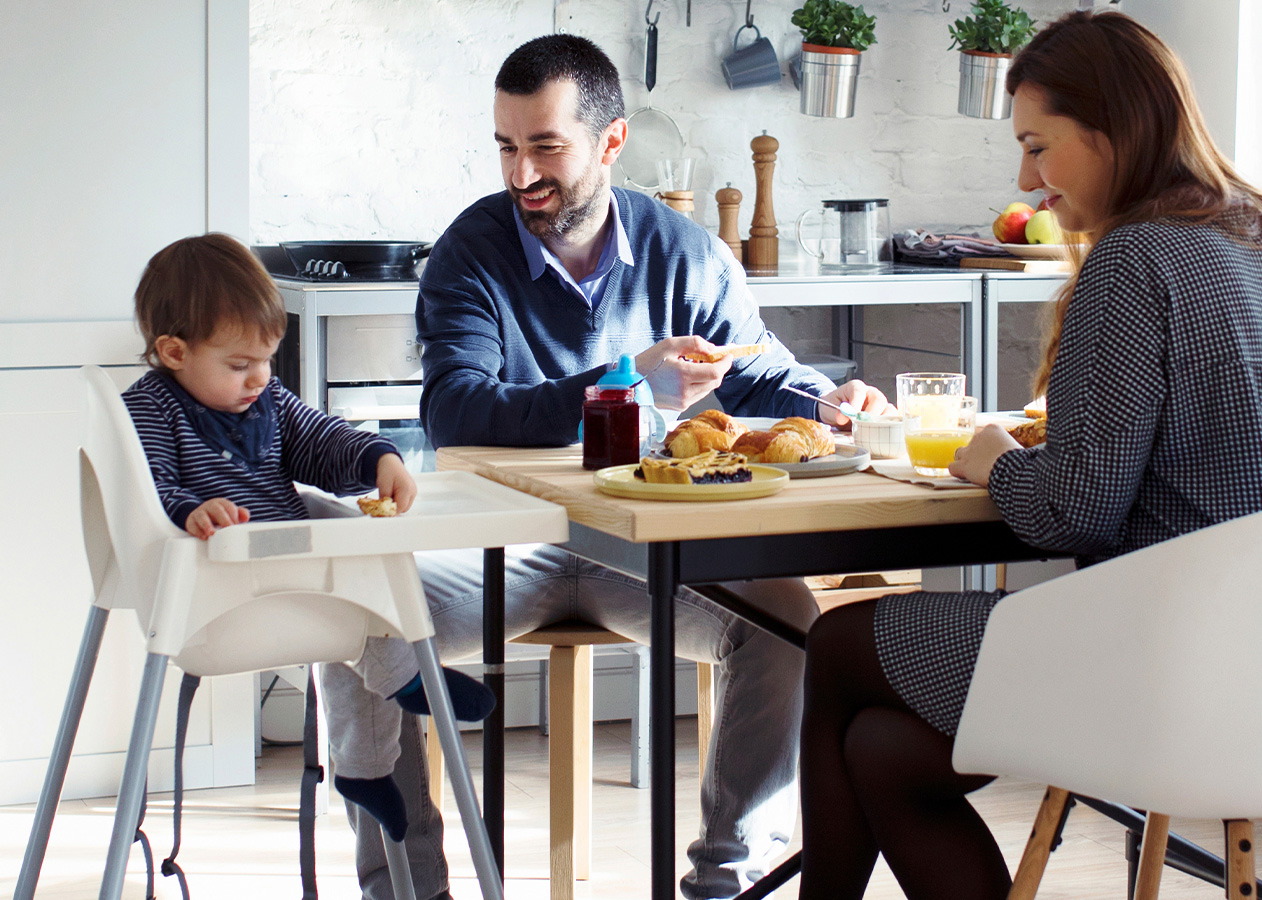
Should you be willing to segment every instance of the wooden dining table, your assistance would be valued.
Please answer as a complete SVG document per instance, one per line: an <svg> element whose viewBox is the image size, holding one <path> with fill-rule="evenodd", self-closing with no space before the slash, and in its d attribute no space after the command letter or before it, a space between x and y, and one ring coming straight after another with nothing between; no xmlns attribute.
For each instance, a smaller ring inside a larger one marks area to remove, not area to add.
<svg viewBox="0 0 1262 900"><path fill-rule="evenodd" d="M717 583L749 579L973 565L1047 558L1048 553L1026 545L1012 533L983 487L939 489L889 479L865 470L825 478L794 478L776 495L741 500L685 502L622 498L601 492L581 462L580 446L553 448L449 447L437 451L436 468L465 470L567 508L571 538L564 546L578 555L644 579L651 609L650 646L651 897L655 900L675 898L674 712L675 689L673 599L680 584L693 587L739 616L804 648L805 634L769 611L752 608ZM500 717L486 732L484 804L488 828L502 858L502 721ZM489 672L503 671L503 606L486 610L484 660ZM741 897L764 897L792 873L776 878L774 873L749 889ZM488 560L488 579L503 578L501 550L497 576L494 557ZM502 673L493 685L502 692Z"/></svg>

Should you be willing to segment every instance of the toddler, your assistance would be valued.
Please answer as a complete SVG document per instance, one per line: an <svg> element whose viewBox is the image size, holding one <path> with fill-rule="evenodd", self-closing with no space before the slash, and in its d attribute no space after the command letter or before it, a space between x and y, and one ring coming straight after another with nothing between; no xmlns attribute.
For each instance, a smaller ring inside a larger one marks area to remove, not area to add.
<svg viewBox="0 0 1262 900"><path fill-rule="evenodd" d="M270 277L247 248L224 234L210 234L178 240L150 259L135 294L135 313L145 344L145 359L152 369L122 395L141 439L163 507L173 522L193 536L206 540L218 529L251 520L270 521L309 518L294 481L342 495L376 489L405 513L415 498L416 486L393 443L310 408L272 376L270 363L288 323L282 301ZM326 692L337 790L372 814L395 841L402 840L408 828L404 802L391 774L398 756L399 709L386 723ZM361 659L352 666L367 688L415 714L429 713L413 647L400 639L370 638ZM469 721L484 719L494 706L494 696L479 682L453 670L443 669L457 718Z"/></svg>

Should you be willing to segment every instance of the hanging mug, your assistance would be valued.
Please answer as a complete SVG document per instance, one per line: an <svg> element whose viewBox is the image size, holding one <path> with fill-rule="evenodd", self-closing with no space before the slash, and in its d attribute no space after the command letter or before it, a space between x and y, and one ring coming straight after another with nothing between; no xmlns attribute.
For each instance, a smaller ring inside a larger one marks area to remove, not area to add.
<svg viewBox="0 0 1262 900"><path fill-rule="evenodd" d="M722 61L721 68L728 87L734 90L778 83L781 79L781 71L775 51L769 39L762 37L758 28L751 24L746 24L737 31L733 42L734 52ZM741 32L748 28L752 28L756 36L754 41L742 48L737 48Z"/></svg>

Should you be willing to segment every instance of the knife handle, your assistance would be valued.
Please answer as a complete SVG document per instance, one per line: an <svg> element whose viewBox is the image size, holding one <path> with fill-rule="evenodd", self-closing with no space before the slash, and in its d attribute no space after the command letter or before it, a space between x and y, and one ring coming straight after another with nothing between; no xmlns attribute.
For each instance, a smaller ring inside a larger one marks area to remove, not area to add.
<svg viewBox="0 0 1262 900"><path fill-rule="evenodd" d="M652 91L656 82L657 57L658 30L656 24L649 24L647 28L646 41L646 50L644 80L648 91Z"/></svg>

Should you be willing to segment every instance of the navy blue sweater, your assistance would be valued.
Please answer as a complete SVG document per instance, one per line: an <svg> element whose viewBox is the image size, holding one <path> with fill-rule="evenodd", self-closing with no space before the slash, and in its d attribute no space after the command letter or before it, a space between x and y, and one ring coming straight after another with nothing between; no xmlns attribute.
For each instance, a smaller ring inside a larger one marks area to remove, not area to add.
<svg viewBox="0 0 1262 900"><path fill-rule="evenodd" d="M150 371L124 392L123 398L138 432L164 509L175 524L183 529L190 513L207 500L223 497L249 510L252 521L278 521L309 518L294 485L295 480L340 495L370 490L375 486L377 462L384 453L397 452L392 442L353 428L341 419L325 415L303 403L273 376L266 389L276 404L278 435L259 464L253 467L240 458L227 459L202 439L175 393L178 388L167 375Z"/></svg>
<svg viewBox="0 0 1262 900"><path fill-rule="evenodd" d="M481 199L464 211L435 244L422 274L417 309L418 331L424 346L425 386L420 407L426 433L435 446L459 445L560 446L576 442L585 386L593 384L622 353L638 354L668 336L699 335L716 344L770 343L769 353L737 359L716 394L727 413L751 416L816 416L814 402L777 389L787 383L822 395L835 387L827 377L795 361L792 355L766 328L731 250L700 226L647 196L614 188L635 265L616 261L601 300L593 312L549 272L532 282L506 191Z"/></svg>

